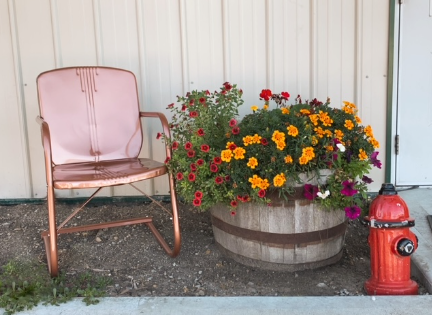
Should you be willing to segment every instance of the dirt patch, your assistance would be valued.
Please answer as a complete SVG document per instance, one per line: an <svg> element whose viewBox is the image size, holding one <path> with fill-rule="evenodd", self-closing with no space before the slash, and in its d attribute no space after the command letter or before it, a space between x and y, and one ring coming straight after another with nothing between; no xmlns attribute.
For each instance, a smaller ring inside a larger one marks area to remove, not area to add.
<svg viewBox="0 0 432 315"><path fill-rule="evenodd" d="M311 296L362 295L366 294L363 288L364 283L370 276L370 259L367 238L369 231L357 220L349 223L342 259L333 265L317 269L293 272L267 271L245 266L223 256L218 249L214 241L209 213L197 213L193 208L181 205L180 209L182 237L182 247L179 257L173 258L167 256L146 226L141 225L65 235L59 236L60 270L71 276L87 271L110 277L113 281L108 291L109 296ZM6 264L9 260L16 259L25 260L34 258L46 264L44 245L39 233L47 227L46 204L22 204L13 206L0 206L0 265ZM157 226L167 235L171 235L171 224L169 216L156 205L140 203L113 203L107 204L89 205L71 224L96 223L105 219L114 220L131 216L153 216ZM60 218L65 218L77 205L59 204L57 210ZM424 287L420 285L420 294L428 294Z"/></svg>

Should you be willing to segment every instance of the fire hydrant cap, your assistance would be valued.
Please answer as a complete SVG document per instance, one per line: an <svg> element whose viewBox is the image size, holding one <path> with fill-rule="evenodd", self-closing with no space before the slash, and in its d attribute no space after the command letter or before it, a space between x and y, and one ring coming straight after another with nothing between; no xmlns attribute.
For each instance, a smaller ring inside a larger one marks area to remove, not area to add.
<svg viewBox="0 0 432 315"><path fill-rule="evenodd" d="M389 183L383 183L381 189L379 191L379 195L397 195L397 192L393 184Z"/></svg>

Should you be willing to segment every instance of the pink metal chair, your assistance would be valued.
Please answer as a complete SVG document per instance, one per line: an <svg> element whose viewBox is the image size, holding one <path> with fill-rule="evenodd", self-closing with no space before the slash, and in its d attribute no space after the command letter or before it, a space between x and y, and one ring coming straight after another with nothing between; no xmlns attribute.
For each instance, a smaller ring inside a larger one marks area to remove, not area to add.
<svg viewBox="0 0 432 315"><path fill-rule="evenodd" d="M147 225L167 254L174 257L180 252L181 243L177 200L173 179L164 163L145 158L138 158L142 147L142 129L141 118L157 118L161 121L164 133L169 137L170 131L166 117L162 113L152 112L140 112L137 91L136 79L133 73L125 70L106 67L73 67L52 70L40 74L37 79L37 84L40 114L37 118L41 128L45 160L49 229L42 233L46 250L49 271L52 277L58 276L58 262L57 235L143 223ZM173 225L173 242L172 249L153 224L152 217L136 218L83 226L64 227L103 187L130 184L144 194L146 194L132 183L153 178L168 175L171 201L171 210ZM55 202L55 189L88 189L96 188L95 192L81 207L77 209L61 224L57 226ZM171 149L166 145L166 157L171 158Z"/></svg>

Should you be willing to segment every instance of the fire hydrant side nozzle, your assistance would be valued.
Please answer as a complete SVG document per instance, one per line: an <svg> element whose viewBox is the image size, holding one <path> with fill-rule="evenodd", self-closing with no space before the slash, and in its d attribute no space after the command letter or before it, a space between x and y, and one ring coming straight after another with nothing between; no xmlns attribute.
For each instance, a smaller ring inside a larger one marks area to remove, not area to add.
<svg viewBox="0 0 432 315"><path fill-rule="evenodd" d="M418 294L418 284L410 278L410 266L411 260L410 256L414 253L418 246L417 237L411 232L409 228L415 225L415 220L410 216L408 207L404 200L399 196L393 184L389 183L383 183L378 195L372 202L370 206L369 215L363 219L368 223L370 231L368 241L370 246L371 270L371 278L365 282L365 289L369 295L411 295Z"/></svg>

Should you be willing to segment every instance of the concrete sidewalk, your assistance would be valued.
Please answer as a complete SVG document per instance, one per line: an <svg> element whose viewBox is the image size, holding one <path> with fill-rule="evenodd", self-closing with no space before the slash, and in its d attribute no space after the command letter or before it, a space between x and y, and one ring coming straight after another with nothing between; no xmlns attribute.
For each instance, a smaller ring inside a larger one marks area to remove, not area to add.
<svg viewBox="0 0 432 315"><path fill-rule="evenodd" d="M214 315L218 314L229 315L281 314L300 315L363 315L367 314L380 315L394 314L401 315L428 315L432 314L432 295L424 295L420 296L360 296L302 297L149 297L145 298L133 297L103 298L98 305L86 306L81 299L76 299L71 302L57 306L46 306L40 305L32 310L18 313L22 315L108 315L163 314L176 315L191 315L195 314ZM412 230L417 236L419 240L419 247L412 257L412 275L417 277L422 284L432 293L432 231L427 220L426 215L432 215L432 189L412 189L398 192L408 205L411 216L416 220L416 225Z"/></svg>

